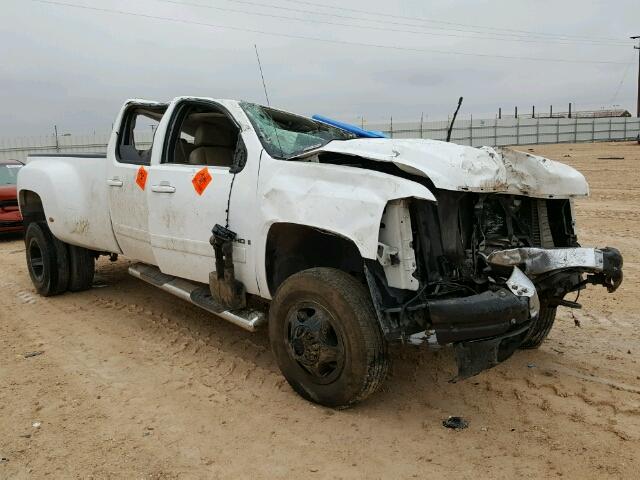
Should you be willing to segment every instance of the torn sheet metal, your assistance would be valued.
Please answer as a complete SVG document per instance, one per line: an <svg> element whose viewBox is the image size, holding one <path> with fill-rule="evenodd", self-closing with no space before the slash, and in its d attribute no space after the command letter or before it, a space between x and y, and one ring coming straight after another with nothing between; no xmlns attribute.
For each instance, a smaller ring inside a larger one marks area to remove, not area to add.
<svg viewBox="0 0 640 480"><path fill-rule="evenodd" d="M418 279L413 275L417 268L412 233L409 205L406 199L389 202L384 210L381 222L378 247L378 259L383 267L389 287L417 291L420 285ZM387 252L388 259L384 257Z"/></svg>
<svg viewBox="0 0 640 480"><path fill-rule="evenodd" d="M524 272L529 275L537 275L556 270L571 268L582 268L594 271L603 271L604 257L602 250L591 248L562 248L552 249L530 248L516 248L494 252L487 257L488 262L495 265L508 266L524 265Z"/></svg>
<svg viewBox="0 0 640 480"><path fill-rule="evenodd" d="M383 211L389 201L404 198L417 198L435 202L435 197L428 189L416 182L375 171L326 164L294 162L276 162L270 170L263 170L258 192L260 208L264 217L264 233L272 224L284 222L310 226L339 235L354 242L363 258L376 259L378 251L378 237Z"/></svg>
<svg viewBox="0 0 640 480"><path fill-rule="evenodd" d="M511 275L507 280L506 284L509 289L515 296L526 297L529 299L529 312L531 317L534 318L539 314L540 308L540 301L535 287L533 283L518 267L514 267Z"/></svg>
<svg viewBox="0 0 640 480"><path fill-rule="evenodd" d="M372 138L341 141L333 141L298 158L325 152L330 152L361 157L376 161L393 163L406 172L429 178L437 188L448 190L507 193L542 198L568 198L578 196L587 196L589 192L588 185L583 175L570 166L538 156L502 147L485 147L477 148L432 140L414 139L385 139Z"/></svg>

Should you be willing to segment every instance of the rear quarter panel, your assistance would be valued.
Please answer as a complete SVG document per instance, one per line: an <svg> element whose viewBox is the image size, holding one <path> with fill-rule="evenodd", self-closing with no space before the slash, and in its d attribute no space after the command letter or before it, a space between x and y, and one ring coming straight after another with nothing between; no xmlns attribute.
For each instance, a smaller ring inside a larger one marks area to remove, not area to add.
<svg viewBox="0 0 640 480"><path fill-rule="evenodd" d="M119 253L120 250L114 235L110 219L106 180L106 159L102 157L43 156L29 158L26 166L22 168L18 176L18 193L27 190L37 193L41 199L48 225L55 236L64 242L100 251Z"/></svg>

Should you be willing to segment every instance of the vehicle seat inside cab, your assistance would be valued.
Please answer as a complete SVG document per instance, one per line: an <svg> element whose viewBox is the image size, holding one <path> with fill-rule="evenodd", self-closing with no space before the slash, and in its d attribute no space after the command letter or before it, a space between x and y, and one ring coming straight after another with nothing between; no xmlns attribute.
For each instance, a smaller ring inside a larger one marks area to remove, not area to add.
<svg viewBox="0 0 640 480"><path fill-rule="evenodd" d="M192 165L223 166L230 167L232 164L237 138L237 133L222 126L206 123L202 123L197 127L194 138L194 147L188 157L188 163Z"/></svg>

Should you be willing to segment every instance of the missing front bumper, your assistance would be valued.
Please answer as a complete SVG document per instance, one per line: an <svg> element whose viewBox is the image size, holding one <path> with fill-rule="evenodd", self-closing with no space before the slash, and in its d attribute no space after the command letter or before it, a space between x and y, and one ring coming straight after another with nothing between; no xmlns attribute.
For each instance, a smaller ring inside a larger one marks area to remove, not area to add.
<svg viewBox="0 0 640 480"><path fill-rule="evenodd" d="M511 356L526 337L531 324L531 319L535 320L540 310L540 299L543 298L547 305L563 304L562 299L566 293L584 288L587 283L604 285L610 293L620 286L623 276L622 270L623 260L619 251L614 248L561 248L557 249L519 248L495 252L487 258L488 263L498 268L503 267L514 269L506 284L513 296L507 299L511 303L528 301L529 317L514 317L512 328L496 334L490 338L477 336L473 339L459 336L453 337L445 335L441 338L437 327L435 332L440 344L442 340L448 340L454 343L458 372L456 379L468 378L496 365ZM514 312L499 302L493 302L497 322L492 323L496 327ZM473 317L477 312L467 312ZM583 274L588 274L584 281Z"/></svg>

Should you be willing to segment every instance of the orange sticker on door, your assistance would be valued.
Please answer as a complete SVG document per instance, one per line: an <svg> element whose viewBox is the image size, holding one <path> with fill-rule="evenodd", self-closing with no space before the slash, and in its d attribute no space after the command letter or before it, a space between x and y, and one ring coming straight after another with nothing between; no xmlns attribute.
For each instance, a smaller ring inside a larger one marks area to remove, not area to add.
<svg viewBox="0 0 640 480"><path fill-rule="evenodd" d="M207 167L204 167L195 174L192 180L192 183L197 194L201 195L212 181L212 177L209 172Z"/></svg>
<svg viewBox="0 0 640 480"><path fill-rule="evenodd" d="M146 182L148 174L146 168L145 170L144 166L140 166L140 168L138 169L135 181L138 186L143 190L145 189Z"/></svg>

